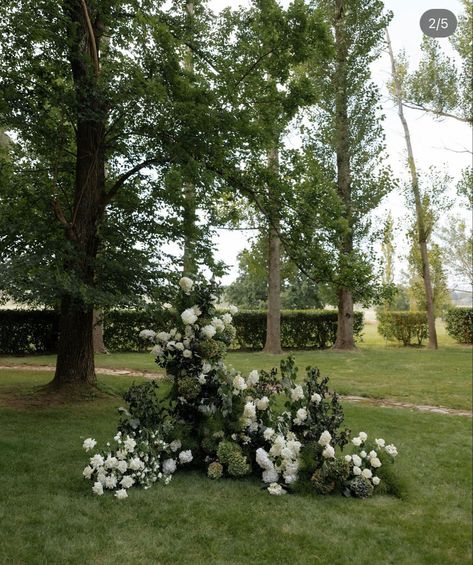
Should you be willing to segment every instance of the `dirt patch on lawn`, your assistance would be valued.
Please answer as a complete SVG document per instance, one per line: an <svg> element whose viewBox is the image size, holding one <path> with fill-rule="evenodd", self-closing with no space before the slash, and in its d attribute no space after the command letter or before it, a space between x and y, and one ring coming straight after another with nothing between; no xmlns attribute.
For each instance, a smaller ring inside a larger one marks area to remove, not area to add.
<svg viewBox="0 0 473 565"><path fill-rule="evenodd" d="M96 367L96 373L104 375L112 375L134 377L140 377L152 380L159 378L164 378L164 373L159 373L144 371L139 371L131 369L117 369ZM33 371L37 372L41 371L54 373L56 367L49 365L32 365L20 364L18 365L0 365L0 370L6 370L10 369L12 370Z"/></svg>

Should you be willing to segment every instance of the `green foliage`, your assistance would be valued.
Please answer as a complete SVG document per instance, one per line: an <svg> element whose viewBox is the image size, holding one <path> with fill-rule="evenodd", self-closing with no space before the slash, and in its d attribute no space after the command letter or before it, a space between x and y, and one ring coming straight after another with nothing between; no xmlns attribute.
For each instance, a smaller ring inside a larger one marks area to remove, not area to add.
<svg viewBox="0 0 473 565"><path fill-rule="evenodd" d="M298 311L281 311L281 342L283 348L313 348L322 349L332 346L335 341L337 326L337 312L332 310L302 310ZM236 340L242 349L261 349L264 345L266 333L266 311L243 311L234 316L234 322L237 332ZM363 312L354 312L354 335L360 338L363 327Z"/></svg>
<svg viewBox="0 0 473 565"><path fill-rule="evenodd" d="M374 487L369 480L362 476L358 476L349 481L348 485L349 493L353 496L357 498L367 498L373 494Z"/></svg>
<svg viewBox="0 0 473 565"><path fill-rule="evenodd" d="M411 345L413 341L420 346L423 340L427 338L428 334L428 329L427 314L424 312L402 311L386 311L377 313L378 323L378 331L385 339L394 341L396 340L400 342L405 346Z"/></svg>
<svg viewBox="0 0 473 565"><path fill-rule="evenodd" d="M336 459L324 461L321 467L315 470L310 480L313 487L316 493L324 495L329 494L338 488L340 490L348 477L350 472L350 467L348 463L341 458L336 458Z"/></svg>
<svg viewBox="0 0 473 565"><path fill-rule="evenodd" d="M120 408L119 411L122 416L117 429L123 433L134 432L139 429L146 431L154 431L165 428L168 431L173 428L171 419L168 415L163 400L158 394L159 386L156 380L140 384L134 384L127 390L123 396L128 405L128 409Z"/></svg>
<svg viewBox="0 0 473 565"><path fill-rule="evenodd" d="M217 456L220 462L226 469L229 475L235 477L239 477L244 476L250 473L251 469L246 457L242 452L240 445L234 442L228 441L222 441L219 445L217 451Z"/></svg>
<svg viewBox="0 0 473 565"><path fill-rule="evenodd" d="M47 353L55 351L57 347L58 333L58 317L56 312L46 310L42 311L18 310L0 310L0 353L17 355L19 354L42 353Z"/></svg>
<svg viewBox="0 0 473 565"><path fill-rule="evenodd" d="M453 307L447 309L445 317L446 328L449 335L454 338L457 342L473 344L473 308L459 307L457 308Z"/></svg>
<svg viewBox="0 0 473 565"><path fill-rule="evenodd" d="M223 466L218 462L213 462L209 464L207 473L208 477L215 480L221 478L223 474Z"/></svg>

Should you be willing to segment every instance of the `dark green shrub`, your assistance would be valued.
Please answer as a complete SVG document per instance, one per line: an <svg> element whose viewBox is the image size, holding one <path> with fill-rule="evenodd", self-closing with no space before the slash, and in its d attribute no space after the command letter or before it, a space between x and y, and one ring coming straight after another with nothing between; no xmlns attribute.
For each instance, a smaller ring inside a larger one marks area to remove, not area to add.
<svg viewBox="0 0 473 565"><path fill-rule="evenodd" d="M336 336L338 313L334 310L284 310L281 314L281 339L282 347L286 349L304 349L308 348L323 349L330 347L335 343ZM236 341L239 347L243 349L262 349L265 343L266 331L266 311L242 311L235 315L233 322L237 330ZM356 337L360 338L363 327L363 312L354 312L354 332Z"/></svg>
<svg viewBox="0 0 473 565"><path fill-rule="evenodd" d="M473 308L463 307L452 307L454 308L449 308L445 316L446 329L449 335L459 343L473 344Z"/></svg>
<svg viewBox="0 0 473 565"><path fill-rule="evenodd" d="M427 338L428 334L428 325L426 312L403 311L388 311L386 312L378 312L377 316L378 322L378 332L386 339L392 341L399 341L405 346L411 345L413 341L416 345L421 345L423 340Z"/></svg>
<svg viewBox="0 0 473 565"><path fill-rule="evenodd" d="M45 310L0 310L0 353L12 355L38 353L42 354L56 352L58 337L58 317L56 312Z"/></svg>

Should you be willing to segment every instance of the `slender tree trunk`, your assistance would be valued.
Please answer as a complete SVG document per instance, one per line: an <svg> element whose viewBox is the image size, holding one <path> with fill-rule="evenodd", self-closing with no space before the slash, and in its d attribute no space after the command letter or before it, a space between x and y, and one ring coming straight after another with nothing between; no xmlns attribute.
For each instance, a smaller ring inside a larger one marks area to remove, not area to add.
<svg viewBox="0 0 473 565"><path fill-rule="evenodd" d="M95 278L95 261L99 245L98 226L103 217L105 188L105 141L106 111L99 87L99 48L101 23L98 17L91 23L88 3L77 0L70 0L64 4L66 16L70 19L69 38L69 55L77 102L76 129L76 162L73 211L70 223L63 218L66 237L74 248L73 256L67 262L66 269L75 280L86 287L93 287ZM58 387L81 384L94 385L96 381L94 364L93 329L93 306L78 297L65 294L61 300L58 351L56 370L52 384Z"/></svg>
<svg viewBox="0 0 473 565"><path fill-rule="evenodd" d="M104 314L102 310L97 310L93 309L93 343L94 353L104 354L108 353L104 343Z"/></svg>
<svg viewBox="0 0 473 565"><path fill-rule="evenodd" d="M425 226L423 205L421 199L418 178L408 124L404 115L402 89L397 72L393 51L388 31L386 30L387 43L391 62L393 83L396 102L398 106L398 113L403 127L405 140L407 149L408 163L411 179L411 185L414 196L417 222L418 241L420 249L422 268L422 275L424 284L426 300L429 332L429 348L434 349L438 349L438 345L435 321L435 312L428 254L427 243L428 238Z"/></svg>
<svg viewBox="0 0 473 565"><path fill-rule="evenodd" d="M335 37L336 65L334 81L336 95L335 100L335 137L337 168L337 190L343 206L343 216L346 221L346 227L340 243L340 252L342 256L349 257L353 251L353 228L351 194L350 144L349 135L347 68L348 48L345 30L345 0L335 0ZM355 344L353 332L353 300L351 290L345 287L339 289L337 334L334 349L345 350L355 349Z"/></svg>
<svg viewBox="0 0 473 565"><path fill-rule="evenodd" d="M266 341L263 351L267 353L276 354L282 354L280 325L281 315L281 308L280 289L281 285L280 252L281 245L278 232L279 224L279 220L278 199L276 194L270 194L271 208L271 220L269 228L268 276L268 291L267 322ZM279 165L279 156L277 146L268 152L268 165L273 171L277 172Z"/></svg>
<svg viewBox="0 0 473 565"><path fill-rule="evenodd" d="M197 271L197 266L195 250L196 228L197 217L195 191L195 185L191 182L185 182L183 189L184 202L183 225L184 236L183 257L183 273L186 275L195 275ZM184 65L185 68L191 75L194 71L194 67L193 54L190 48L188 48L185 56ZM188 20L191 26L195 12L193 2L186 2L186 9L188 16Z"/></svg>

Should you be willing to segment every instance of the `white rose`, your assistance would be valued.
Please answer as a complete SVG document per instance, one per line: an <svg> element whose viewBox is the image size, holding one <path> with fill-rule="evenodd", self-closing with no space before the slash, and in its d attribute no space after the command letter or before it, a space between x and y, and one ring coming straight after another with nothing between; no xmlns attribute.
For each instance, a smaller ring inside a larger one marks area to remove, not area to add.
<svg viewBox="0 0 473 565"><path fill-rule="evenodd" d="M365 457L366 459L367 455L366 451L362 450L360 453L360 457L364 459Z"/></svg>
<svg viewBox="0 0 473 565"><path fill-rule="evenodd" d="M185 464L190 462L193 460L193 456L191 450L187 450L185 451L181 451L179 454L179 460L181 464Z"/></svg>
<svg viewBox="0 0 473 565"><path fill-rule="evenodd" d="M366 433L364 432L360 432L358 436L362 441L363 442L365 442L366 441L368 437Z"/></svg>
<svg viewBox="0 0 473 565"><path fill-rule="evenodd" d="M118 499L124 499L128 497L127 490L125 489L120 489L115 492L115 497Z"/></svg>
<svg viewBox="0 0 473 565"><path fill-rule="evenodd" d="M257 401L256 405L258 409L258 410L263 411L267 409L269 405L269 398L265 396L258 400Z"/></svg>
<svg viewBox="0 0 473 565"><path fill-rule="evenodd" d="M183 357L186 358L191 358L192 356L193 355L191 350L187 349L186 348L183 352Z"/></svg>
<svg viewBox="0 0 473 565"><path fill-rule="evenodd" d="M374 468L378 468L382 466L382 464L379 458L375 457L372 457L370 461L370 465Z"/></svg>
<svg viewBox="0 0 473 565"><path fill-rule="evenodd" d="M332 437L330 433L326 430L321 434L321 435L318 441L318 444L321 446L325 446L329 444L332 439Z"/></svg>
<svg viewBox="0 0 473 565"><path fill-rule="evenodd" d="M291 399L294 403L295 402L303 398L304 398L304 394L302 386L298 385L296 385L291 391Z"/></svg>
<svg viewBox="0 0 473 565"><path fill-rule="evenodd" d="M335 456L335 449L330 445L326 445L325 449L323 450L322 454L324 458L334 458Z"/></svg>
<svg viewBox="0 0 473 565"><path fill-rule="evenodd" d="M263 433L263 435L266 440L270 440L274 435L275 433L274 429L270 428L266 428Z"/></svg>
<svg viewBox="0 0 473 565"><path fill-rule="evenodd" d="M124 460L122 460L118 462L117 467L120 473L124 474L127 470L128 469L128 465L126 461Z"/></svg>
<svg viewBox="0 0 473 565"><path fill-rule="evenodd" d="M362 463L362 459L358 456L359 455L353 454L352 459L354 465L360 467L361 467Z"/></svg>
<svg viewBox="0 0 473 565"><path fill-rule="evenodd" d="M193 282L190 278L186 277L182 277L179 281L179 285L183 291L187 294L189 294L192 289L194 283Z"/></svg>
<svg viewBox="0 0 473 565"><path fill-rule="evenodd" d="M124 446L127 452L133 452L136 446L136 442L133 438L127 437L127 438L124 442Z"/></svg>
<svg viewBox="0 0 473 565"><path fill-rule="evenodd" d="M277 482L279 479L279 475L277 471L273 468L263 470L262 477L263 482L268 484Z"/></svg>
<svg viewBox="0 0 473 565"><path fill-rule="evenodd" d="M176 461L173 459L167 459L163 461L162 469L164 474L169 475L175 472L176 468Z"/></svg>
<svg viewBox="0 0 473 565"><path fill-rule="evenodd" d="M92 488L92 492L95 494L99 496L103 495L103 486L101 482L95 482Z"/></svg>
<svg viewBox="0 0 473 565"><path fill-rule="evenodd" d="M88 438L84 440L83 445L83 449L87 452L94 448L97 443L95 439L89 438Z"/></svg>
<svg viewBox="0 0 473 565"><path fill-rule="evenodd" d="M101 486L104 486L106 482L106 476L102 469L97 474L97 481L103 485Z"/></svg>
<svg viewBox="0 0 473 565"><path fill-rule="evenodd" d="M128 476L123 477L120 483L121 486L126 489L130 488L134 483L135 482L133 478L132 477L127 475Z"/></svg>
<svg viewBox="0 0 473 565"><path fill-rule="evenodd" d="M286 492L282 487L282 486L277 483L271 483L269 487L267 489L270 494L278 496L286 493Z"/></svg>
<svg viewBox="0 0 473 565"><path fill-rule="evenodd" d="M372 476L372 471L369 469L365 468L364 470L363 468L362 474L365 478L370 479Z"/></svg>
<svg viewBox="0 0 473 565"><path fill-rule="evenodd" d="M201 333L205 338L211 338L215 335L216 331L216 328L212 325L207 325L202 328Z"/></svg>
<svg viewBox="0 0 473 565"><path fill-rule="evenodd" d="M318 404L321 402L322 398L320 394L316 393L314 393L313 395L312 393L311 399L310 399L312 403Z"/></svg>
<svg viewBox="0 0 473 565"><path fill-rule="evenodd" d="M375 442L378 448L382 448L385 447L385 440L381 438L377 439L375 439Z"/></svg>
<svg viewBox="0 0 473 565"><path fill-rule="evenodd" d="M181 448L182 444L180 440L176 439L171 442L169 446L171 450L171 451L175 452Z"/></svg>
<svg viewBox="0 0 473 565"><path fill-rule="evenodd" d="M354 466L353 469L353 474L356 476L361 475L361 471L362 472L360 467L356 466Z"/></svg>
<svg viewBox="0 0 473 565"><path fill-rule="evenodd" d="M385 451L393 458L397 456L398 454L397 448L392 444L385 446Z"/></svg>
<svg viewBox="0 0 473 565"><path fill-rule="evenodd" d="M370 450L369 457L370 458L378 457L377 456L377 452L373 450L371 452Z"/></svg>
<svg viewBox="0 0 473 565"><path fill-rule="evenodd" d="M113 475L109 475L111 476L106 477L105 482L105 487L108 489L112 489L116 487L117 481L116 477Z"/></svg>
<svg viewBox="0 0 473 565"><path fill-rule="evenodd" d="M359 446L360 446L362 442L361 438L357 437L356 437L352 439L352 444L358 447Z"/></svg>
<svg viewBox="0 0 473 565"><path fill-rule="evenodd" d="M372 478L372 482L375 486L379 485L380 481L381 481L379 477L375 476Z"/></svg>
<svg viewBox="0 0 473 565"><path fill-rule="evenodd" d="M89 465L85 467L83 471L83 475L86 479L90 479L93 473L93 468Z"/></svg>
<svg viewBox="0 0 473 565"><path fill-rule="evenodd" d="M99 454L95 454L90 460L90 465L95 469L104 465L104 461L103 457Z"/></svg>
<svg viewBox="0 0 473 565"><path fill-rule="evenodd" d="M139 469L144 468L144 463L138 458L133 458L129 463L129 468L134 471L141 470Z"/></svg>
<svg viewBox="0 0 473 565"><path fill-rule="evenodd" d="M118 463L118 461L116 457L108 456L104 463L106 468L108 469L112 469L116 467Z"/></svg>
<svg viewBox="0 0 473 565"><path fill-rule="evenodd" d="M184 310L181 314L181 318L184 324L186 325L190 325L194 324L197 320L198 319L193 309L191 308Z"/></svg>

